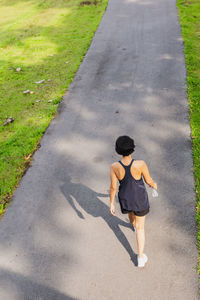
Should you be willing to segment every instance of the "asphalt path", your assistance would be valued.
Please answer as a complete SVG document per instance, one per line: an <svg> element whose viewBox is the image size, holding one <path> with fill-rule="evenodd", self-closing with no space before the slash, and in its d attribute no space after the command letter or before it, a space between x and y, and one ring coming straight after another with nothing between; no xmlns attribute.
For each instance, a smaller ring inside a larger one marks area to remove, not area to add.
<svg viewBox="0 0 200 300"><path fill-rule="evenodd" d="M0 299L5 300L95 300L119 300L123 299L154 300L193 300L198 299L198 291L195 210L195 198L188 107L185 82L186 74L181 35L175 0L110 0L106 12L75 78L61 103L58 116L50 125L41 142L41 148L35 153L33 163L22 180L15 193L13 201L0 223ZM116 200L116 216L111 216L109 212L109 165L120 158L114 152L114 140L123 133L134 137L136 147L133 158L146 160L152 177L158 184L159 198L152 198L150 189L147 185L150 201L150 211L146 219L146 240L145 251L149 259L144 269L137 268L137 247L135 235L128 221L127 216L120 213L119 204Z"/></svg>

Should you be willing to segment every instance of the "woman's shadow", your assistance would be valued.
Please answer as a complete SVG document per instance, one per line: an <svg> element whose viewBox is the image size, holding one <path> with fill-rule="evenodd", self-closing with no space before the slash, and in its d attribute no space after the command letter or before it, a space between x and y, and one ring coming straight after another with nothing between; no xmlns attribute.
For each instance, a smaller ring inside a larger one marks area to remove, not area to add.
<svg viewBox="0 0 200 300"><path fill-rule="evenodd" d="M130 256L130 258L133 262L136 267L137 264L137 256L132 249L126 237L119 227L119 225L130 228L133 226L129 223L125 222L119 218L110 214L109 207L101 201L98 197L109 197L105 194L97 193L86 186L80 183L71 183L71 177L67 176L66 180L60 187L63 194L72 207L80 218L84 219L84 217L80 210L74 205L76 201L86 212L94 217L101 217L107 224L113 232L119 241L126 250Z"/></svg>

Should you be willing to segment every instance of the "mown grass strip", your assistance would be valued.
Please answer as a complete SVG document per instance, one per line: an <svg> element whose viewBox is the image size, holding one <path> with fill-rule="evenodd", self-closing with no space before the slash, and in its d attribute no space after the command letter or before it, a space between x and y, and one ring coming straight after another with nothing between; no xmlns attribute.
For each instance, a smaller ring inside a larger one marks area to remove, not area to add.
<svg viewBox="0 0 200 300"><path fill-rule="evenodd" d="M191 130L192 134L193 150L194 172L196 185L197 201L196 219L198 228L197 239L199 254L198 274L200 274L200 0L178 0L178 7L180 18L183 38L184 42L185 56L187 68L187 77L188 93L190 116Z"/></svg>
<svg viewBox="0 0 200 300"><path fill-rule="evenodd" d="M89 1L73 0L37 0L33 1L13 0L0 0L0 212L5 208L31 159L31 155L35 150L51 119L55 116L58 104L61 100L74 76L89 46L106 7L107 0L93 0ZM4 125L8 118L13 118L14 121ZM24 94L27 89L34 93ZM44 79L43 83L34 83Z"/></svg>

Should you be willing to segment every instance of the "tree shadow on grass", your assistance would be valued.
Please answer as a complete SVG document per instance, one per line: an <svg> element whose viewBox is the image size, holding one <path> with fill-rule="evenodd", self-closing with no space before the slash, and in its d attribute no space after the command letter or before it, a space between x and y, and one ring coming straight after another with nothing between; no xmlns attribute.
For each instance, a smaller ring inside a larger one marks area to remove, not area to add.
<svg viewBox="0 0 200 300"><path fill-rule="evenodd" d="M109 195L98 193L84 185L80 183L71 183L71 177L67 176L65 183L60 186L61 191L67 200L80 218L84 219L84 217L80 210L75 206L75 200L85 211L85 212L94 217L101 217L107 224L114 234L118 240L126 250L130 256L130 258L136 267L137 264L137 256L131 247L129 242L124 234L120 229L119 225L129 228L131 228L131 224L124 221L117 217L110 214L108 206L101 201L98 197L106 197Z"/></svg>
<svg viewBox="0 0 200 300"><path fill-rule="evenodd" d="M61 0L51 1L41 1L35 0L37 1L30 0L32 1L22 0L12 0L8 1L4 0L5 1L1 1L0 6L11 6L16 5L19 3L25 2L24 3L24 5L26 5L28 1L31 4L35 4L35 7L39 9L56 8L64 8L73 6L77 6L83 1L79 0L69 0L65 1ZM93 2L92 0L91 2ZM99 2L101 2L100 0Z"/></svg>

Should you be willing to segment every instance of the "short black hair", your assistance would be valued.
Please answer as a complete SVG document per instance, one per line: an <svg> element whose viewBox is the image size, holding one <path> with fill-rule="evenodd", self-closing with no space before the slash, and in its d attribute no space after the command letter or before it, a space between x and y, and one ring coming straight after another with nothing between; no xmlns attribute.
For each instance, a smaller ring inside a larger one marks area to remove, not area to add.
<svg viewBox="0 0 200 300"><path fill-rule="evenodd" d="M134 145L134 140L128 136L124 135L125 136L119 136L116 141L115 145L115 149L118 154L120 155L127 156L134 152L135 144Z"/></svg>

